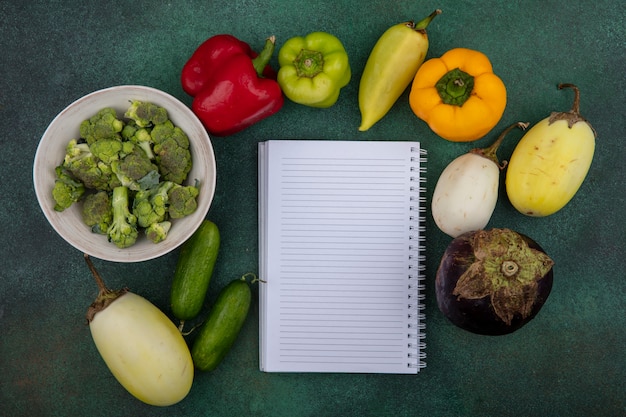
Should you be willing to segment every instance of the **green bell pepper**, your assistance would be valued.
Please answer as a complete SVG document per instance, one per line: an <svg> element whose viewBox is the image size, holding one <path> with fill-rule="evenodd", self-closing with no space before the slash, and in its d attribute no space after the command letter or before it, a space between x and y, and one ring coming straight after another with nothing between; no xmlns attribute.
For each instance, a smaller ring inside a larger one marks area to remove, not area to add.
<svg viewBox="0 0 626 417"><path fill-rule="evenodd" d="M313 32L304 37L294 37L285 42L278 53L279 70L277 80L286 97L294 102L312 107L325 108L332 106L337 101L341 88L348 84L352 76L347 53L339 39L329 33L321 32Z"/></svg>

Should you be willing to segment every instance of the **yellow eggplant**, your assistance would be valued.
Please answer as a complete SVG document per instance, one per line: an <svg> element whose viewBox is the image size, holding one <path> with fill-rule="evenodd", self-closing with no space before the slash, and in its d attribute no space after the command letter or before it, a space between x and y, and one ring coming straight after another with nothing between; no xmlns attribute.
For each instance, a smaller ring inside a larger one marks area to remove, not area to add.
<svg viewBox="0 0 626 417"><path fill-rule="evenodd" d="M535 217L542 217L550 215L560 210L572 199L582 184L589 170L594 155L596 134L590 123L579 114L580 95L577 86L570 84L560 84L558 89L571 88L576 92L572 109L567 112L554 112L531 128L522 138L514 150L510 158L505 181L508 198L514 207L523 214Z"/></svg>
<svg viewBox="0 0 626 417"><path fill-rule="evenodd" d="M417 24L411 21L397 24L386 30L374 46L367 61L360 81L359 92L359 106L362 118L359 130L366 131L386 115L393 105L410 84L426 56L429 44L426 28L435 16L442 12L438 9Z"/></svg>

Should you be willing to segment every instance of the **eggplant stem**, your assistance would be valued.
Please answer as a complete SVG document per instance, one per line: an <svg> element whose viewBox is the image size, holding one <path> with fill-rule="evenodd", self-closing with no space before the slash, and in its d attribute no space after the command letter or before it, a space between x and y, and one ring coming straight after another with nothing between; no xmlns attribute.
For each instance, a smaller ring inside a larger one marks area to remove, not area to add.
<svg viewBox="0 0 626 417"><path fill-rule="evenodd" d="M84 253L84 258L97 284L99 291L98 295L95 300L90 306L86 315L87 321L89 323L91 322L97 313L105 309L114 301L121 296L128 292L127 287L119 290L111 290L105 285L104 281L93 264L88 254Z"/></svg>
<svg viewBox="0 0 626 417"><path fill-rule="evenodd" d="M576 115L580 115L580 93L578 88L576 85L569 83L562 83L558 85L558 89L569 88L573 89L575 94L572 108L570 112L576 114Z"/></svg>
<svg viewBox="0 0 626 417"><path fill-rule="evenodd" d="M597 133L593 127L580 113L580 91L576 85L569 83L558 84L558 89L569 88L573 89L575 94L572 109L566 112L552 112L548 120L548 125L564 119L567 123L569 128L572 128L575 123L582 122L586 123L592 131L595 139L597 137Z"/></svg>
<svg viewBox="0 0 626 417"><path fill-rule="evenodd" d="M88 254L84 253L84 258L96 282L99 289L99 294L107 294L113 291L107 288L101 276L95 267Z"/></svg>
<svg viewBox="0 0 626 417"><path fill-rule="evenodd" d="M505 276L510 278L511 277L516 275L519 269L519 265L516 262L508 260L510 261L504 261L501 266L501 271Z"/></svg>
<svg viewBox="0 0 626 417"><path fill-rule="evenodd" d="M498 161L497 155L497 151L503 140L508 133L516 127L525 130L529 126L529 122L518 122L511 125L504 130L496 140L493 144L485 148L478 148L470 150L469 152L475 154L482 156L494 162L501 170L505 168L508 162L509 161L503 161L502 164Z"/></svg>

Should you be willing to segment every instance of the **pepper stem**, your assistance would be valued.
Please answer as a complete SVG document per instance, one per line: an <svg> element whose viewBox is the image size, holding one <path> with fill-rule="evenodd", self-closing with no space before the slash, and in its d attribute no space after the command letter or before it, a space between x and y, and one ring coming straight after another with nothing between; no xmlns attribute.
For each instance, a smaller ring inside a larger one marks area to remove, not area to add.
<svg viewBox="0 0 626 417"><path fill-rule="evenodd" d="M267 66L273 54L275 46L276 36L271 36L266 39L265 45L257 57L252 60L253 65L258 75L262 76L266 66Z"/></svg>
<svg viewBox="0 0 626 417"><path fill-rule="evenodd" d="M96 282L99 289L99 293L95 300L88 309L86 316L88 322L91 322L97 313L103 310L114 301L122 295L123 295L129 291L125 288L117 291L107 288L102 278L93 264L88 254L84 253L84 258Z"/></svg>
<svg viewBox="0 0 626 417"><path fill-rule="evenodd" d="M324 58L322 52L312 50L302 49L296 58L294 59L293 64L299 77L313 78L323 71L324 63Z"/></svg>
<svg viewBox="0 0 626 417"><path fill-rule="evenodd" d="M441 9L437 9L425 18L413 25L413 29L417 31L425 31L425 30L432 20L438 15L442 13Z"/></svg>
<svg viewBox="0 0 626 417"><path fill-rule="evenodd" d="M501 170L505 168L508 162L509 161L503 161L501 165L499 161L498 162L497 151L506 135L512 130L517 127L524 130L530 125L526 122L518 122L511 125L503 131L493 144L488 147L484 148L478 148L470 150L469 152L475 154L482 156L494 162Z"/></svg>
<svg viewBox="0 0 626 417"><path fill-rule="evenodd" d="M443 103L450 105L455 105L460 107L469 99L474 87L474 77L458 68L449 71L441 77L435 86L439 95L441 98Z"/></svg>

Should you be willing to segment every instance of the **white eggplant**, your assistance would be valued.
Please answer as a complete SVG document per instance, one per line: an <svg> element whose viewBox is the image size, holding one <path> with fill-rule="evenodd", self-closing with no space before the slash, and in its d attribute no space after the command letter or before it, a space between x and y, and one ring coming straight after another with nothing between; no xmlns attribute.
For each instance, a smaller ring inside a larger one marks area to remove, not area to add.
<svg viewBox="0 0 626 417"><path fill-rule="evenodd" d="M90 306L87 317L94 342L106 365L118 381L127 391L138 399L148 404L158 406L166 406L174 404L184 399L190 390L194 375L194 367L189 349L181 333L171 320L159 309L143 297L125 290L114 291L107 289L88 256L84 256L98 284L100 292L95 302Z"/></svg>
<svg viewBox="0 0 626 417"><path fill-rule="evenodd" d="M454 238L464 233L483 229L488 223L494 211L498 197L500 172L506 165L506 160L501 166L496 155L497 149L508 132L516 127L524 129L529 125L525 123L516 123L505 130L491 146L483 149L474 149L469 152L454 159L442 172L435 187L432 199L431 210L434 221L440 230Z"/></svg>

